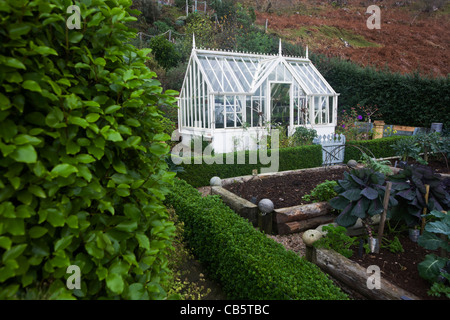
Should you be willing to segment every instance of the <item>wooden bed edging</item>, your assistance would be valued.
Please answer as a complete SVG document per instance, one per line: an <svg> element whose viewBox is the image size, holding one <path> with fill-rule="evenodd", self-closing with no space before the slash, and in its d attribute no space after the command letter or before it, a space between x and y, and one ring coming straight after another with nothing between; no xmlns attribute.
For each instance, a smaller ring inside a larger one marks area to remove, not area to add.
<svg viewBox="0 0 450 320"><path fill-rule="evenodd" d="M373 275L373 273L368 272L367 269L361 266L357 263L332 250L313 248L315 247L308 247L308 250L312 250L311 261L318 266L325 272L334 278L338 280L350 288L356 291L365 297L372 300L421 300L418 297L384 279L381 273L380 277L381 289L369 289L367 283L369 277Z"/></svg>

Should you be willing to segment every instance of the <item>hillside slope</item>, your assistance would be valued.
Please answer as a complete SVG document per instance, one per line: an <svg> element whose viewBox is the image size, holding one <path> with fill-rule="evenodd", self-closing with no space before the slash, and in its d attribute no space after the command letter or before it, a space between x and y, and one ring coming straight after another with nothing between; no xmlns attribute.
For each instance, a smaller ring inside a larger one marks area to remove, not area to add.
<svg viewBox="0 0 450 320"><path fill-rule="evenodd" d="M450 72L450 6L449 1L440 2L442 6L437 10L430 12L425 12L422 1L370 1L348 0L346 6L338 6L325 1L297 0L299 1L279 0L265 7L260 5L255 1L246 1L250 5L254 5L258 10L256 23L264 28L267 18L268 26L267 32L278 35L285 40L309 46L310 50L332 56L336 56L353 61L364 66L372 65L382 70L388 67L391 72L410 73L418 71L422 74L437 76L447 76ZM381 30L371 30L367 28L366 22L371 14L366 14L367 6L374 3L380 6L381 12Z"/></svg>

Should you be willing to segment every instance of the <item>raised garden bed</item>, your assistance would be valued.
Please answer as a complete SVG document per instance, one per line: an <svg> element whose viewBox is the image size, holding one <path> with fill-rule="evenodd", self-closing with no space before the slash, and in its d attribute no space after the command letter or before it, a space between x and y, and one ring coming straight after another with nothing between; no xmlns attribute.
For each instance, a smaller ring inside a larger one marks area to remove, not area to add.
<svg viewBox="0 0 450 320"><path fill-rule="evenodd" d="M242 179L234 179L237 182L233 183L233 179L227 179L222 186L227 190L245 199L254 203L258 203L261 199L268 198L274 203L275 208L282 208L311 203L311 201L302 200L303 196L310 193L317 185L326 181L338 180L343 178L343 172L351 170L346 166L341 165L337 166L316 168L285 172L278 175L261 175L255 176L245 181Z"/></svg>
<svg viewBox="0 0 450 320"><path fill-rule="evenodd" d="M439 298L428 296L427 292L430 288L430 284L419 275L417 265L422 262L427 254L433 253L439 255L439 251L431 251L425 249L409 239L408 235L402 233L397 235L400 242L403 248L404 252L393 253L388 249L382 247L379 253L367 253L363 252L362 256L358 254L358 247L353 247L354 252L350 259L365 268L371 265L376 265L380 267L381 273L381 277L393 284L409 292L414 295L419 299L426 300L449 300L443 297ZM394 239L395 234L389 234L385 236L389 240Z"/></svg>
<svg viewBox="0 0 450 320"><path fill-rule="evenodd" d="M428 296L427 292L430 288L430 284L424 279L420 277L417 266L424 260L426 255L432 253L438 255L439 251L433 251L427 250L420 246L415 242L411 241L407 235L402 233L387 234L385 238L391 240L397 236L405 252L392 253L387 247L382 247L378 253L366 253L364 250L362 254L358 244L352 247L353 254L349 259L332 250L310 247L306 250L311 250L311 254L305 256L308 258L325 272L334 278L350 292L353 292L364 299L387 300L449 300L443 296L439 297ZM377 289L368 288L367 283L368 278L373 273L367 270L369 266L375 266L379 267L380 271L381 288Z"/></svg>
<svg viewBox="0 0 450 320"><path fill-rule="evenodd" d="M367 299L376 300L420 300L419 298L410 292L401 288L387 280L385 277L381 276L380 279L381 284L379 289L375 288L369 288L367 285L367 279L371 274L367 272L367 268L360 265L356 262L349 259L332 250L324 249L319 249L313 248L312 262L321 268L325 272L335 279L345 287Z"/></svg>
<svg viewBox="0 0 450 320"><path fill-rule="evenodd" d="M272 225L267 229L276 234L285 234L303 231L327 223L334 221L335 217L330 206L325 202L312 203L302 200L303 195L309 194L317 185L328 180L334 180L341 179L344 171L350 170L347 166L338 165L338 166L304 169L257 175L230 178L222 180L222 187L213 187L211 192L218 195L238 214L246 218L256 226L261 227L261 221L257 204L262 199L267 198L273 201L275 209L270 220L264 223Z"/></svg>
<svg viewBox="0 0 450 320"><path fill-rule="evenodd" d="M334 166L295 170L273 173L228 178L222 181L222 187L214 187L211 193L219 195L236 212L250 221L256 226L261 227L258 207L259 201L266 198L271 200L274 204L274 210L272 222L264 222L273 226L269 228L271 233L282 235L292 233L301 232L335 220L335 215L330 205L326 202L312 203L303 199L304 195L310 194L316 186L326 181L338 180L343 178L343 173L351 169L345 165L338 165ZM391 167L393 173L397 173L400 169ZM444 180L448 174L441 174Z"/></svg>

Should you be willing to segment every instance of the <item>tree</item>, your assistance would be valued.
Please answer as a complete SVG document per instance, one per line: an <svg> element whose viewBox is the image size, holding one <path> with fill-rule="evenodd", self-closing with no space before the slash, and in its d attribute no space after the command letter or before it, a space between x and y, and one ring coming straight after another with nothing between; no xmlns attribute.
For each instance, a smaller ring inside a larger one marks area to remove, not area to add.
<svg viewBox="0 0 450 320"><path fill-rule="evenodd" d="M163 35L159 35L161 36L156 36L151 39L149 45L155 58L159 65L166 69L166 70L176 66L180 60L181 56L175 48L174 44L166 39Z"/></svg>

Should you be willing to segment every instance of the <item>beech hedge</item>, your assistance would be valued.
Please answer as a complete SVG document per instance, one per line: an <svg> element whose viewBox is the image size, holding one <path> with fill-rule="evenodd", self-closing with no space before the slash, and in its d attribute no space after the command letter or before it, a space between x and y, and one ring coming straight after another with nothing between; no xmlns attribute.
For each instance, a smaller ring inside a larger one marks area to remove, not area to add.
<svg viewBox="0 0 450 320"><path fill-rule="evenodd" d="M170 148L163 142L171 138L162 131L160 106L175 104L174 92L163 93L159 82L145 64L149 50L139 50L128 44L137 32L125 25L133 20L130 0L80 1L81 29L68 29L65 21L72 15L65 10L74 3L68 0L0 1L0 195L0 299L162 299L167 296L162 286L169 273L166 255L174 233L173 223L169 221L163 200L175 173L168 173L165 158ZM77 276L77 266L79 270L80 289L72 276Z"/></svg>
<svg viewBox="0 0 450 320"><path fill-rule="evenodd" d="M239 216L221 201L220 196L208 196L204 197L193 187L183 180L175 179L174 187L166 199L166 205L171 206L175 209L177 215L184 223L185 236L195 255L207 269L210 276L220 283L228 299L263 300L267 299L280 300L299 299L344 300L349 298L318 267L292 251L287 250L281 245L257 230L245 219Z"/></svg>

